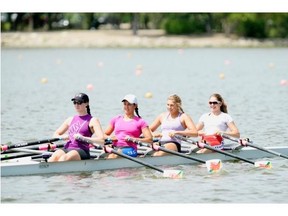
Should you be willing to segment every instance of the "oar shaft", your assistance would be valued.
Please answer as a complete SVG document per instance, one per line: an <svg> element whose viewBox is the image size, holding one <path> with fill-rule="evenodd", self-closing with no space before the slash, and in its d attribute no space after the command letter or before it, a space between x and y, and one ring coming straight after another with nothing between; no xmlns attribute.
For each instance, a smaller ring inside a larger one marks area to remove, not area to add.
<svg viewBox="0 0 288 216"><path fill-rule="evenodd" d="M47 139L35 141L29 142L24 142L16 144L8 145L4 145L2 146L1 144L1 152L2 150L4 151L8 149L23 147L33 145L42 144L44 143L55 142L63 139L61 138L50 138L52 139Z"/></svg>
<svg viewBox="0 0 288 216"><path fill-rule="evenodd" d="M239 140L241 139L237 139L224 135L222 135L222 137L230 140L241 144L241 145L248 146L258 149L271 154L281 157L288 159L288 156L282 154L278 152L272 150L266 149L257 145L251 143L251 142L245 140L243 141Z"/></svg>
<svg viewBox="0 0 288 216"><path fill-rule="evenodd" d="M180 153L166 148L159 146L155 146L155 144L152 145L153 149L158 150L158 149L164 152L179 156L187 159L193 160L198 162L206 164L205 163L207 162L198 158L189 156L185 154ZM150 145L142 142L136 141L134 142L138 144L141 146L150 147Z"/></svg>
<svg viewBox="0 0 288 216"><path fill-rule="evenodd" d="M156 148L159 148L159 150L172 154L188 159L192 160L202 163L204 163L205 165L206 161L193 157L183 154L180 153L169 149L167 149L163 147L160 146Z"/></svg>
<svg viewBox="0 0 288 216"><path fill-rule="evenodd" d="M1 157L1 161L14 159L23 157L27 157L37 155L34 153L24 153L22 154L14 155L10 155L6 154Z"/></svg>
<svg viewBox="0 0 288 216"><path fill-rule="evenodd" d="M282 154L278 152L276 152L272 150L266 149L250 143L247 143L247 146L253 147L255 148L271 154L281 157L288 159L288 156Z"/></svg>
<svg viewBox="0 0 288 216"><path fill-rule="evenodd" d="M164 170L161 169L150 164L144 162L132 157L119 152L107 146L105 146L106 150L110 153L113 153L121 157L123 157L127 159L135 162L148 167L158 171L164 173Z"/></svg>
<svg viewBox="0 0 288 216"><path fill-rule="evenodd" d="M25 148L16 148L12 150L15 152L23 152L36 154L40 154L44 153L44 151L36 150L29 149Z"/></svg>
<svg viewBox="0 0 288 216"><path fill-rule="evenodd" d="M200 144L204 146L203 147L208 149L219 153L222 154L229 156L233 158L238 158L236 159L242 160L248 163L255 165L255 163L254 162L242 157L232 154L228 152L226 152L222 150L214 148L204 143L202 143ZM195 142L178 135L175 135L175 137L177 137L179 139L192 144L197 145L197 143Z"/></svg>

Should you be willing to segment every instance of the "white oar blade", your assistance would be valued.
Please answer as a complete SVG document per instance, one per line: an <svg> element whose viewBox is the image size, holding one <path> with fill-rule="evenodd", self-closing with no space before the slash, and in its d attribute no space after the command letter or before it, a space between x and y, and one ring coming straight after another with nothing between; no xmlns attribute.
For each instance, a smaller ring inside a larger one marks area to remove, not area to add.
<svg viewBox="0 0 288 216"><path fill-rule="evenodd" d="M181 170L164 170L163 175L163 177L171 178L180 179L178 178L183 178L183 171Z"/></svg>
<svg viewBox="0 0 288 216"><path fill-rule="evenodd" d="M206 166L209 173L215 173L219 172L222 168L223 165L221 160L219 159L213 159L211 160L207 160L206 162Z"/></svg>
<svg viewBox="0 0 288 216"><path fill-rule="evenodd" d="M258 167L267 169L271 169L272 167L272 165L270 161L258 161L254 163L255 167Z"/></svg>

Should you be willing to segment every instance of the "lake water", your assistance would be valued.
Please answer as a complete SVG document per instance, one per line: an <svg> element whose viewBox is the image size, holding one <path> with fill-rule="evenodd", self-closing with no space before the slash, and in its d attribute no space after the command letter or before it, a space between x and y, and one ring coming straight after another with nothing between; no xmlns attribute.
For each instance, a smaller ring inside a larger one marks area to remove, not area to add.
<svg viewBox="0 0 288 216"><path fill-rule="evenodd" d="M122 97L130 92L138 96L140 116L150 123L159 113L165 111L167 96L175 92L182 98L183 108L197 122L201 114L208 111L207 100L212 93L217 92L223 96L228 105L228 110L234 119L243 137L248 137L257 144L263 146L272 146L288 145L288 85L281 85L280 81L288 79L288 50L283 48L255 49L226 49L199 48L195 49L1 49L1 143L17 143L25 140L49 138L60 124L69 116L74 114L74 109L70 100L76 92L86 92L90 98L91 113L99 118L104 130L112 116L122 112ZM184 170L184 179L174 180L157 177L154 170L147 168L118 170L101 172L55 175L7 177L1 179L1 202L10 204L17 203L52 203L119 204L127 203L134 204L245 204L284 204L288 203L288 161L280 158L272 158L272 170L259 170L246 163L224 163L224 171L215 175L208 174L204 167L180 165L172 168ZM147 92L152 92L153 98L144 97ZM94 89L86 89L90 83ZM137 211L141 210L141 205Z"/></svg>

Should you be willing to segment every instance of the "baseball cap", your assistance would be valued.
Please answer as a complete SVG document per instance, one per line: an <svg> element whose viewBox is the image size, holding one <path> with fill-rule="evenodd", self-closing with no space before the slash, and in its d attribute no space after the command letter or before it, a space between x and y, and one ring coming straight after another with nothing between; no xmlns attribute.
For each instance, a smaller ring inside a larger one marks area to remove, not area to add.
<svg viewBox="0 0 288 216"><path fill-rule="evenodd" d="M122 102L126 100L127 101L131 104L138 104L136 96L132 94L127 94L122 100Z"/></svg>
<svg viewBox="0 0 288 216"><path fill-rule="evenodd" d="M71 99L71 101L75 101L84 103L89 102L89 98L86 94L82 93L79 93L75 95L74 98Z"/></svg>

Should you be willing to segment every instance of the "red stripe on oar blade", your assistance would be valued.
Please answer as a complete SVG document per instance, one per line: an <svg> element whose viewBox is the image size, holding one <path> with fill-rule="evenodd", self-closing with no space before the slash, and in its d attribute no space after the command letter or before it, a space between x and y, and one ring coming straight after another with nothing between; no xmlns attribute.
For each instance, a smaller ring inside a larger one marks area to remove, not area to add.
<svg viewBox="0 0 288 216"><path fill-rule="evenodd" d="M258 161L254 163L255 167L258 167L267 169L271 169L272 167L272 165L270 161Z"/></svg>
<svg viewBox="0 0 288 216"><path fill-rule="evenodd" d="M176 179L183 178L183 171L181 170L164 170L163 175L163 177L173 178Z"/></svg>

